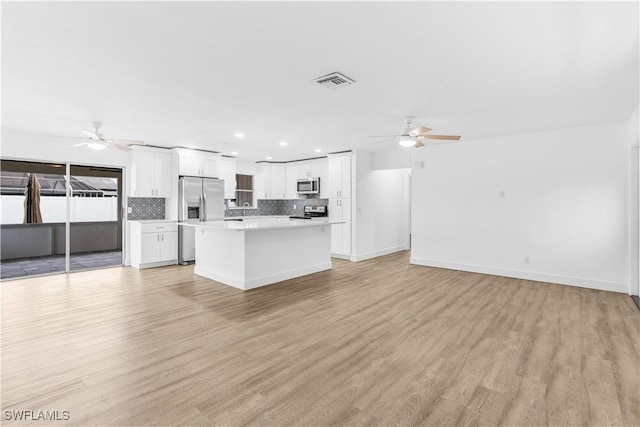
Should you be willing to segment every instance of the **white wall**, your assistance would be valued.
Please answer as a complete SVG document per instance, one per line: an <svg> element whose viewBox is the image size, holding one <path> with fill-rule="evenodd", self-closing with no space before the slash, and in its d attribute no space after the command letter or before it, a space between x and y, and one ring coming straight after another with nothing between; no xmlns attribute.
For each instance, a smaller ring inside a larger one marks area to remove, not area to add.
<svg viewBox="0 0 640 427"><path fill-rule="evenodd" d="M409 169L373 170L373 154L368 152L355 151L355 195L353 208L352 249L351 261L359 261L390 253L409 249Z"/></svg>
<svg viewBox="0 0 640 427"><path fill-rule="evenodd" d="M70 222L90 222L117 221L117 197L72 197L70 205ZM24 202L25 196L13 195L2 195L0 198L0 224L22 224L24 217ZM62 223L66 222L66 197L45 196L41 196L40 201L40 205L43 223Z"/></svg>
<svg viewBox="0 0 640 427"><path fill-rule="evenodd" d="M250 175L254 176L257 175L257 164L254 162L240 160L236 160L236 173L239 174L246 175Z"/></svg>
<svg viewBox="0 0 640 427"><path fill-rule="evenodd" d="M395 169L411 169L411 154L414 148L399 148L394 150L374 152L372 155L371 163L371 167L376 170Z"/></svg>
<svg viewBox="0 0 640 427"><path fill-rule="evenodd" d="M636 295L640 294L640 270L639 266L640 260L639 244L640 236L639 198L640 188L640 176L639 172L640 154L638 147L640 143L640 106L638 106L628 120L627 124L629 159L629 227L630 231L629 250L629 256L630 260L629 267L629 294Z"/></svg>
<svg viewBox="0 0 640 427"><path fill-rule="evenodd" d="M628 292L629 272L628 142L626 121L606 124L526 134L432 146L414 150L412 193L412 263L486 273L624 292ZM424 161L424 169L415 169L416 162Z"/></svg>

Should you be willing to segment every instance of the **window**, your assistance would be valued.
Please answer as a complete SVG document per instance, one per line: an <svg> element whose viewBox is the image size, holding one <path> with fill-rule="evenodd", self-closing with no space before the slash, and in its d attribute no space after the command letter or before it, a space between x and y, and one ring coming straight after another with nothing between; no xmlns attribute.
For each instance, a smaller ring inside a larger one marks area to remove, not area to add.
<svg viewBox="0 0 640 427"><path fill-rule="evenodd" d="M236 174L236 206L241 207L253 207L253 175L248 175Z"/></svg>

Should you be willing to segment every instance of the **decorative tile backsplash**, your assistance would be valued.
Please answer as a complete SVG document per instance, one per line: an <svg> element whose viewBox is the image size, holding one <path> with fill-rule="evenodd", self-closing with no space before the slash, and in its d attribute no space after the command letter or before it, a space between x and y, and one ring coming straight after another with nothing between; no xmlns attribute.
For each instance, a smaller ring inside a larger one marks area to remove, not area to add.
<svg viewBox="0 0 640 427"><path fill-rule="evenodd" d="M258 213L258 209L254 208L240 209L242 208L236 208L234 209L226 209L225 212L225 216L228 217L252 216L256 216L261 214Z"/></svg>
<svg viewBox="0 0 640 427"><path fill-rule="evenodd" d="M127 219L130 220L152 220L165 219L165 198L152 198L132 197L128 197L127 204L128 208L131 208L131 213L128 214Z"/></svg>
<svg viewBox="0 0 640 427"><path fill-rule="evenodd" d="M315 199L262 199L257 202L257 208L247 209L245 214L242 209L227 209L225 212L225 216L231 217L247 215L245 216L270 215L300 215L304 214L304 205L319 206L324 206L328 205L328 199L313 198Z"/></svg>

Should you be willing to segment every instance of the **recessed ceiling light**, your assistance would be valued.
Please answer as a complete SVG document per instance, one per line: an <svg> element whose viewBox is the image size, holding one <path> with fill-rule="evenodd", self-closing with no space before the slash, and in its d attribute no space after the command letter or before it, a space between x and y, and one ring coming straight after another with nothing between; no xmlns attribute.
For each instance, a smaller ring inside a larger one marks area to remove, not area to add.
<svg viewBox="0 0 640 427"><path fill-rule="evenodd" d="M238 138L243 138L244 136L244 134L240 132L236 133L233 135Z"/></svg>
<svg viewBox="0 0 640 427"><path fill-rule="evenodd" d="M191 149L195 149L197 147L194 145L187 145L187 148Z"/></svg>
<svg viewBox="0 0 640 427"><path fill-rule="evenodd" d="M233 155L237 155L240 154L236 151L232 151L231 154Z"/></svg>
<svg viewBox="0 0 640 427"><path fill-rule="evenodd" d="M314 149L314 152L318 153L322 152L322 150L318 148L319 149Z"/></svg>
<svg viewBox="0 0 640 427"><path fill-rule="evenodd" d="M281 146L286 146L289 144L285 141L282 141L278 144Z"/></svg>
<svg viewBox="0 0 640 427"><path fill-rule="evenodd" d="M272 160L272 157L271 156L267 156L266 159L267 160Z"/></svg>

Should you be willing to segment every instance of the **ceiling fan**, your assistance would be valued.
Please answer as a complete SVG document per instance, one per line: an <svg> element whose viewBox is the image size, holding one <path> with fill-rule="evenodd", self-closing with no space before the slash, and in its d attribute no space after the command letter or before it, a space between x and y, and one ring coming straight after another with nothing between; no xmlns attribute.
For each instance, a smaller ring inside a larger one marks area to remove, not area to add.
<svg viewBox="0 0 640 427"><path fill-rule="evenodd" d="M93 121L92 124L96 131L92 131L83 129L82 130L88 138L87 141L77 144L71 146L75 147L85 145L94 150L101 150L110 146L123 151L130 151L129 145L145 145L144 141L123 139L106 139L103 134L98 131L102 127L102 123L98 121Z"/></svg>
<svg viewBox="0 0 640 427"><path fill-rule="evenodd" d="M413 116L407 116L404 118L405 128L400 135L370 136L368 137L381 138L388 138L397 137L399 145L406 147L421 147L425 145L426 140L450 140L455 141L460 140L461 136L453 135L439 135L427 134L433 129L422 126L415 129L411 130L411 123L415 117ZM373 144L376 144L385 141L378 141Z"/></svg>

